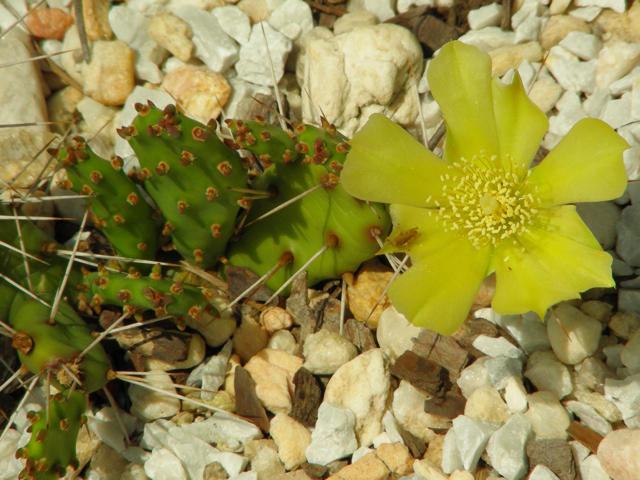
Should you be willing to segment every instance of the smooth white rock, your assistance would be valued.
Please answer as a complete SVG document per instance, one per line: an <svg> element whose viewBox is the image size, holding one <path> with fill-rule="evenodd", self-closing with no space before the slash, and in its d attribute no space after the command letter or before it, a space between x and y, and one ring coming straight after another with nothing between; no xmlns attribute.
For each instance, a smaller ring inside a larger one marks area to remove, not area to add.
<svg viewBox="0 0 640 480"><path fill-rule="evenodd" d="M630 73L612 83L609 88L613 96L619 96L631 90L634 80L640 78L640 67L635 67Z"/></svg>
<svg viewBox="0 0 640 480"><path fill-rule="evenodd" d="M610 345L603 348L603 352L607 359L606 362L607 365L614 369L621 368L624 366L621 360L621 353L624 346L623 344L618 344L614 345Z"/></svg>
<svg viewBox="0 0 640 480"><path fill-rule="evenodd" d="M619 99L613 99L606 103L601 113L600 119L611 126L614 130L632 122L631 113L631 97L630 93L626 93Z"/></svg>
<svg viewBox="0 0 640 480"><path fill-rule="evenodd" d="M523 351L516 347L503 337L494 338L483 335L479 335L473 342L473 347L474 347L487 355L493 357L502 356L510 358L523 359Z"/></svg>
<svg viewBox="0 0 640 480"><path fill-rule="evenodd" d="M632 81L631 90L631 117L635 120L640 120L640 77L634 77Z"/></svg>
<svg viewBox="0 0 640 480"><path fill-rule="evenodd" d="M589 95L582 103L582 108L587 114L590 118L599 118L602 111L604 107L612 98L610 91L608 88L596 90L593 94Z"/></svg>
<svg viewBox="0 0 640 480"><path fill-rule="evenodd" d="M169 52L163 48L154 40L148 39L135 53L134 62L134 69L136 78L147 81L151 83L158 84L162 82L164 75L158 66L169 56Z"/></svg>
<svg viewBox="0 0 640 480"><path fill-rule="evenodd" d="M295 338L291 332L287 330L279 330L270 337L269 342L267 347L271 349L282 350L292 355L296 355L299 350L299 346L296 341Z"/></svg>
<svg viewBox="0 0 640 480"><path fill-rule="evenodd" d="M501 390L505 388L509 377L514 376L522 377L522 362L517 359L500 356L490 359L485 363L485 367L489 373L491 382L496 389Z"/></svg>
<svg viewBox="0 0 640 480"><path fill-rule="evenodd" d="M583 424L587 427L603 436L612 431L612 427L610 423L597 412L592 406L576 401L568 401L565 405L569 411L578 416Z"/></svg>
<svg viewBox="0 0 640 480"><path fill-rule="evenodd" d="M515 414L498 430L490 437L486 449L491 461L491 465L504 477L509 480L518 480L524 476L528 471L528 460L525 451L526 444L530 436L532 427L530 421L522 414Z"/></svg>
<svg viewBox="0 0 640 480"><path fill-rule="evenodd" d="M573 365L579 363L596 351L601 336L602 326L598 321L586 315L579 310L567 304L560 304L551 313L546 321L548 334L553 350L560 361L566 364Z"/></svg>
<svg viewBox="0 0 640 480"><path fill-rule="evenodd" d="M121 5L118 5L111 8L109 12L109 23L116 37L125 42L134 50L138 49L146 42L151 40L147 33L147 29L151 19L134 10Z"/></svg>
<svg viewBox="0 0 640 480"><path fill-rule="evenodd" d="M573 386L570 374L566 366L559 362L555 354L551 351L545 352L536 352L529 357L524 375L536 386L539 391L545 390L555 393L557 397L561 399L573 391Z"/></svg>
<svg viewBox="0 0 640 480"><path fill-rule="evenodd" d="M379 22L384 22L390 18L395 16L395 0L363 0L364 6L366 10L374 14Z"/></svg>
<svg viewBox="0 0 640 480"><path fill-rule="evenodd" d="M543 351L551 348L546 331L546 327L536 312L528 312L521 315L499 315L490 308L478 309L474 314L475 318L483 318L492 322L500 326L509 332L512 337L518 342L523 350L528 354L530 354L535 351Z"/></svg>
<svg viewBox="0 0 640 480"><path fill-rule="evenodd" d="M588 23L592 21L602 12L602 8L594 5L586 7L572 9L569 13L569 15L583 20Z"/></svg>
<svg viewBox="0 0 640 480"><path fill-rule="evenodd" d="M152 480L187 480L187 475L180 461L170 450L163 448L158 448L153 450L151 456L144 466L146 475Z"/></svg>
<svg viewBox="0 0 640 480"><path fill-rule="evenodd" d="M605 398L616 405L620 411L624 420L626 421L640 415L640 374L636 374L621 380L611 379L609 378L605 379Z"/></svg>
<svg viewBox="0 0 640 480"><path fill-rule="evenodd" d="M637 64L640 57L640 44L633 44L624 42L620 40L606 42L598 55L595 77L596 86L601 89L608 87L614 82L629 73Z"/></svg>
<svg viewBox="0 0 640 480"><path fill-rule="evenodd" d="M529 476L528 480L560 480L549 468L539 463L533 470Z"/></svg>
<svg viewBox="0 0 640 480"><path fill-rule="evenodd" d="M539 438L556 438L565 439L567 435L566 430L570 424L570 419L568 413L560 403L557 397L554 393L546 391L532 393L527 397L529 408L525 415L531 423L533 430Z"/></svg>
<svg viewBox="0 0 640 480"><path fill-rule="evenodd" d="M580 465L590 454L590 450L579 442L575 440L568 442L576 465Z"/></svg>
<svg viewBox="0 0 640 480"><path fill-rule="evenodd" d="M404 445L405 443L398 427L398 424L391 409L386 411L383 417L382 421L385 432L388 435L389 441L388 443L400 443Z"/></svg>
<svg viewBox="0 0 640 480"><path fill-rule="evenodd" d="M462 393L465 398L469 398L474 390L482 386L492 385L489 373L485 365L488 360L490 360L490 357L481 357L472 364L461 371L457 384L460 388Z"/></svg>
<svg viewBox="0 0 640 480"><path fill-rule="evenodd" d="M224 444L230 451L240 451L249 441L262 438L262 433L256 426L248 422L241 420L230 414L222 412L217 412L203 422L196 422L189 424L183 424L179 427L208 443Z"/></svg>
<svg viewBox="0 0 640 480"><path fill-rule="evenodd" d="M225 114L227 118L234 118L239 104L244 100L249 99L259 93L269 95L273 93L273 91L270 87L258 85L245 81L239 78L233 78L228 80L232 88L231 95L225 106Z"/></svg>
<svg viewBox="0 0 640 480"><path fill-rule="evenodd" d="M462 470L464 467L458 448L456 434L454 429L450 428L446 433L442 446L442 457L441 468L444 473L449 474L457 470Z"/></svg>
<svg viewBox="0 0 640 480"><path fill-rule="evenodd" d="M629 339L621 351L620 358L622 364L631 370L635 370L640 369L640 330L636 330L633 334Z"/></svg>
<svg viewBox="0 0 640 480"><path fill-rule="evenodd" d="M116 452L121 453L126 449L124 434L121 428L113 407L104 407L96 413L91 415L87 415L87 424L90 431L99 437L102 442L106 444ZM136 418L121 410L118 413L120 418L126 429L129 436L133 434L136 424Z"/></svg>
<svg viewBox="0 0 640 480"><path fill-rule="evenodd" d="M436 0L398 0L397 5L396 5L398 13L404 13L410 10L413 6L417 7L424 6L436 7Z"/></svg>
<svg viewBox="0 0 640 480"><path fill-rule="evenodd" d="M513 376L508 378L504 393L504 398L510 411L515 414L518 413L523 413L528 409L527 393L520 378L516 376Z"/></svg>
<svg viewBox="0 0 640 480"><path fill-rule="evenodd" d="M565 11L571 3L571 0L552 0L549 7L549 11L550 15L555 15L564 13Z"/></svg>
<svg viewBox="0 0 640 480"><path fill-rule="evenodd" d="M609 8L619 13L624 13L626 10L626 4L625 0L575 0L574 2L575 6L580 7L585 7L594 6L602 8Z"/></svg>
<svg viewBox="0 0 640 480"><path fill-rule="evenodd" d="M577 56L582 60L587 61L597 58L598 53L602 46L602 42L598 36L579 31L572 31L563 39L559 43L560 46L571 53Z"/></svg>
<svg viewBox="0 0 640 480"><path fill-rule="evenodd" d="M351 460L351 464L355 463L369 453L375 452L376 451L372 448L366 447L359 447L353 454Z"/></svg>
<svg viewBox="0 0 640 480"><path fill-rule="evenodd" d="M540 17L540 4L539 0L525 0L521 7L511 18L511 24L515 34L515 43L517 44L534 41L537 41L542 25L542 21Z"/></svg>
<svg viewBox="0 0 640 480"><path fill-rule="evenodd" d="M623 209L621 217L616 227L618 236L616 246L616 252L626 264L636 267L640 265L640 204L635 204L627 207Z"/></svg>
<svg viewBox="0 0 640 480"><path fill-rule="evenodd" d="M31 433L22 434L16 430L9 428L0 442L0 478L5 479L17 479L18 475L24 468L24 460L14 458L17 449L22 447L30 441Z"/></svg>
<svg viewBox="0 0 640 480"><path fill-rule="evenodd" d="M276 82L280 81L284 73L284 68L288 55L292 49L292 43L289 39L265 22L253 25L248 43L240 48L239 60L235 66L239 78L259 85L272 86L273 82L269 60L271 58Z"/></svg>
<svg viewBox="0 0 640 480"><path fill-rule="evenodd" d="M573 92L583 92L588 95L594 93L596 85L594 81L594 75L596 70L597 60L592 60L585 62L580 61L578 57L561 46L557 45L552 47L545 63L545 65L557 81L565 90Z"/></svg>
<svg viewBox="0 0 640 480"><path fill-rule="evenodd" d="M312 12L308 4L301 0L287 0L271 13L268 22L272 27L279 31L288 25L292 24L296 24L300 26L301 36L310 31L314 27Z"/></svg>
<svg viewBox="0 0 640 480"><path fill-rule="evenodd" d="M305 359L304 367L312 373L322 375L332 375L340 367L357 356L358 352L354 344L336 332L331 332L326 329L322 329L315 333L306 337L303 347L303 355Z"/></svg>
<svg viewBox="0 0 640 480"><path fill-rule="evenodd" d="M167 0L131 0L127 2L127 7L136 11L140 13L145 13L151 16L156 13L154 10L163 6L167 3ZM151 10L154 13L150 13Z"/></svg>
<svg viewBox="0 0 640 480"><path fill-rule="evenodd" d="M490 26L497 26L501 23L503 7L498 3L493 3L475 10L471 10L468 14L468 21L469 25L472 30L478 30Z"/></svg>
<svg viewBox="0 0 640 480"><path fill-rule="evenodd" d="M251 27L249 18L244 12L234 5L228 5L221 7L215 8L210 12L218 21L220 26L227 35L232 38L241 45L244 45L248 43L251 32Z"/></svg>
<svg viewBox="0 0 640 480"><path fill-rule="evenodd" d="M392 306L382 312L380 316L376 333L376 338L380 347L386 351L393 359L401 356L404 352L413 348L413 343L412 339L419 335L421 328L409 323L405 316L400 313Z"/></svg>
<svg viewBox="0 0 640 480"><path fill-rule="evenodd" d="M471 30L457 39L463 43L474 46L481 50L487 52L502 47L515 45L516 41L514 32L506 32L497 27L490 27L492 26L477 30Z"/></svg>
<svg viewBox="0 0 640 480"><path fill-rule="evenodd" d="M584 202L576 205L576 210L580 217L594 235L596 239L603 249L611 249L615 247L616 237L617 237L616 226L621 216L621 209L613 202Z"/></svg>
<svg viewBox="0 0 640 480"><path fill-rule="evenodd" d="M599 459L596 455L591 455L581 462L578 467L582 480L610 480L609 476L602 466Z"/></svg>
<svg viewBox="0 0 640 480"><path fill-rule="evenodd" d="M324 465L345 457L351 454L359 447L354 430L356 418L353 412L348 408L325 401L320 406L318 412L318 419L312 435L312 441L306 450L306 458L309 463Z"/></svg>
<svg viewBox="0 0 640 480"><path fill-rule="evenodd" d="M462 462L466 471L473 471L490 437L500 426L498 423L475 419L464 415L460 415L453 420L453 426L456 436L456 441Z"/></svg>
<svg viewBox="0 0 640 480"><path fill-rule="evenodd" d="M142 420L147 421L174 416L180 411L181 403L179 399L156 392L137 385L130 385L128 391L132 404L131 413ZM166 391L175 395L177 393L170 376L164 372L156 371L151 373L146 378L149 383L156 388Z"/></svg>
<svg viewBox="0 0 640 480"><path fill-rule="evenodd" d="M193 6L183 5L174 9L172 13L186 22L192 30L193 35L191 39L194 45L194 56L202 60L209 69L218 73L222 73L229 69L238 59L239 48L232 38L227 35L216 18L211 14Z"/></svg>
<svg viewBox="0 0 640 480"><path fill-rule="evenodd" d="M200 395L202 400L207 401L212 400L218 390L224 383L227 365L233 348L232 342L228 341L222 349L217 355L211 357L192 370L187 380L186 385L200 387L202 388Z"/></svg>

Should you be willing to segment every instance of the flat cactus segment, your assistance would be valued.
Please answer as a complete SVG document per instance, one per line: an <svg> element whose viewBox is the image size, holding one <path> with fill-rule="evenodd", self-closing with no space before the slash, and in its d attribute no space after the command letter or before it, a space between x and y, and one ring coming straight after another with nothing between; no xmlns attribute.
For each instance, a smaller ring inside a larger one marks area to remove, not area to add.
<svg viewBox="0 0 640 480"><path fill-rule="evenodd" d="M295 134L284 130L261 119L254 120L256 121L228 120L226 122L234 137L235 141L233 145L233 149L244 149L248 150L256 156L259 160L265 164L278 163L288 163L295 160L303 154L296 149L297 142L295 139Z"/></svg>
<svg viewBox="0 0 640 480"><path fill-rule="evenodd" d="M328 185L309 194L265 219L245 227L239 240L231 244L227 256L231 265L247 267L262 276L278 263L282 255L289 251L293 256L293 261L279 270L268 280L267 285L274 290L278 288L321 248L329 243L332 235L337 236L338 244L325 252L307 268L309 285L331 278L339 278L343 273L353 271L364 261L374 256L379 247L373 233L384 236L390 227L390 218L382 206L375 205L377 216L367 203L357 200L346 193L338 181L338 177L330 175L324 166L295 164L274 164L255 180L255 188L262 190L270 188L278 191L277 197L254 202L247 223L302 193L322 183Z"/></svg>
<svg viewBox="0 0 640 480"><path fill-rule="evenodd" d="M19 478L39 480L57 480L66 474L67 467L71 465L74 469L78 469L78 460L76 456L76 444L79 431L83 423L83 418L87 405L87 395L79 390L72 391L66 390L52 397L49 406L49 417L48 421L44 410L37 412L32 411L28 413L27 418L31 424L29 428L32 434L31 440L26 446L18 450L15 456L27 459L27 463Z"/></svg>
<svg viewBox="0 0 640 480"><path fill-rule="evenodd" d="M153 260L156 253L157 234L151 206L143 199L138 187L122 170L122 160L117 157L112 161L106 161L95 155L81 137L75 137L72 147L61 149L57 155L58 161L66 168L67 180L60 185L81 194L94 196L86 201L91 201L92 219L96 227L100 228L111 243L118 255L138 259Z"/></svg>
<svg viewBox="0 0 640 480"><path fill-rule="evenodd" d="M17 331L12 341L21 361L31 372L36 373L49 369L54 373L51 378L52 384L61 390L70 386L74 381L61 365L65 365L82 383L82 389L88 394L103 387L107 381L107 373L111 367L104 351L100 345L96 345L78 361L78 357L94 340L88 327L67 302L61 300L54 322L50 323L51 308L21 294L14 300L10 313L10 324ZM51 297L46 299L51 303Z"/></svg>
<svg viewBox="0 0 640 480"><path fill-rule="evenodd" d="M163 234L170 235L178 252L190 262L206 269L216 264L234 230L235 219L243 201L240 193L229 188L246 188L246 171L240 158L221 141L212 130L176 111L175 107L169 106L163 111L151 106L138 105L139 114L130 127L119 130L120 135L127 138L138 158L142 169L138 176L144 181L144 188L160 208L166 221Z"/></svg>
<svg viewBox="0 0 640 480"><path fill-rule="evenodd" d="M311 125L307 125L300 123L294 124L294 130L296 134L298 142L297 148L304 150L304 158L300 161L303 163L311 163L315 165L324 165L327 170L332 173L337 174L342 170L342 166L345 160L350 147L347 143L347 138L337 131L334 126L330 124L323 118L323 127L321 128Z"/></svg>
<svg viewBox="0 0 640 480"><path fill-rule="evenodd" d="M91 297L90 304L95 311L99 312L103 304L117 305L133 314L141 313L146 310L154 310L158 317L168 315L179 317L192 317L197 320L203 312L217 313L214 307L210 305L209 300L217 296L217 292L207 289L201 289L167 278L153 278L156 274L152 273L151 277L142 277L102 271L89 274L86 279L85 284Z"/></svg>

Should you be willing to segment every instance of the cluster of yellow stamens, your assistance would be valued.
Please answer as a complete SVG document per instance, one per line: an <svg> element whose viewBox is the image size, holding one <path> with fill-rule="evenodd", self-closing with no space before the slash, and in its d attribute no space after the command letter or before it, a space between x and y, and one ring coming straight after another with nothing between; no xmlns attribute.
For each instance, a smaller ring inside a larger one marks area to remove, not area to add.
<svg viewBox="0 0 640 480"><path fill-rule="evenodd" d="M528 178L531 172L524 169L507 156L509 168L505 168L496 155L489 157L483 150L479 156L474 156L470 161L464 158L448 167L453 172L441 176L443 196L442 201L434 200L437 209L436 220L443 222L446 231L459 231L461 235L466 235L473 246L479 250L491 244L496 247L501 241L527 232L538 210L534 207L541 202L537 195L537 188L530 184ZM516 239L512 238L513 244L517 243Z"/></svg>

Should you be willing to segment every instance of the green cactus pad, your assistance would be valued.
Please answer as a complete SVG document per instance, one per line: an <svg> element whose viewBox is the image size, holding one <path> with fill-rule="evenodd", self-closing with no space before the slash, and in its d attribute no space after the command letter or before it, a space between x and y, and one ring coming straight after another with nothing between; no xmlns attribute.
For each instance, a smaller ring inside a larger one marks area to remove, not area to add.
<svg viewBox="0 0 640 480"><path fill-rule="evenodd" d="M80 380L84 391L90 393L103 387L107 381L107 373L111 367L104 351L100 345L95 345L78 363L77 356L93 342L94 338L86 324L66 301L60 301L54 323L50 322L51 308L21 293L14 300L10 313L10 324L17 332L13 337L13 345L17 349L20 360L32 373L39 373L48 369L52 372L51 383L60 390L70 387L73 381L61 366L63 363ZM43 298L51 304L52 299L49 295Z"/></svg>
<svg viewBox="0 0 640 480"><path fill-rule="evenodd" d="M166 107L163 111L151 106L136 104L139 113L131 127L121 128L118 133L129 141L139 160L142 171L138 175L144 183L144 188L157 204L167 222L163 230L163 235L170 235L178 252L190 262L206 269L216 264L234 230L235 218L241 206L246 206L241 193L228 188L246 188L246 171L240 158L217 137L214 131L176 111L174 106Z"/></svg>
<svg viewBox="0 0 640 480"><path fill-rule="evenodd" d="M123 161L117 157L112 161L106 161L94 154L81 137L75 137L73 146L57 152L58 161L66 168L67 178L60 186L84 195L92 195L91 201L92 219L96 227L100 228L111 243L118 255L138 259L150 260L155 258L157 237L152 208L143 198L136 185L122 170Z"/></svg>
<svg viewBox="0 0 640 480"><path fill-rule="evenodd" d="M78 469L78 460L76 456L76 444L79 431L83 423L83 417L87 404L86 394L77 390L72 392L65 390L52 398L49 404L49 418L47 423L45 409L38 412L30 411L27 416L30 423L31 439L27 445L16 452L16 457L26 459L26 467L18 477L22 479L47 480L56 480L65 475L68 466Z"/></svg>
<svg viewBox="0 0 640 480"><path fill-rule="evenodd" d="M357 200L344 191L337 176L328 173L324 165L304 165L299 163L273 164L254 183L255 188L262 190L272 189L278 192L276 197L254 202L247 223L287 201L321 183L326 185L270 216L246 227L238 241L230 245L227 256L230 264L236 266L245 266L262 276L276 265L287 252L293 255L293 261L276 272L266 284L273 290L278 288L322 247L333 242L337 237L337 244L325 252L307 268L309 285L329 278L339 278L343 273L355 271L362 262L372 257L379 248L373 234L384 236L389 229L390 219L385 209L380 205L374 205L376 214L367 203ZM288 294L287 288L282 294Z"/></svg>

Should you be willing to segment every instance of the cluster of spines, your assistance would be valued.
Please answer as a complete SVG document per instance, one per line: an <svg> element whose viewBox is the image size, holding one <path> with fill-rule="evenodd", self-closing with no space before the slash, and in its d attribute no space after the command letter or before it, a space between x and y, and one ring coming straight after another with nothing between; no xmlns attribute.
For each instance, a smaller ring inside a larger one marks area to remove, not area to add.
<svg viewBox="0 0 640 480"><path fill-rule="evenodd" d="M241 159L218 138L215 132L215 122L205 126L177 111L173 104L160 111L152 103L148 105L136 104L138 115L131 126L119 129L118 133L129 142L136 154L140 164L140 171L135 173L150 196L159 207L166 222L162 230L163 235L170 236L177 251L189 261L207 269L216 264L234 230L235 219L240 208L249 206L238 189L246 189L246 170Z"/></svg>
<svg viewBox="0 0 640 480"><path fill-rule="evenodd" d="M137 185L122 171L123 163L122 158L116 157L110 161L106 161L95 155L82 137L75 137L71 146L58 151L54 150L50 151L66 169L67 179L60 183L61 188L70 189L82 195L89 195L88 201L91 206L91 218L95 226L102 230L111 243L118 255L131 258L150 260L155 258L157 237L154 214L150 205L142 198Z"/></svg>

